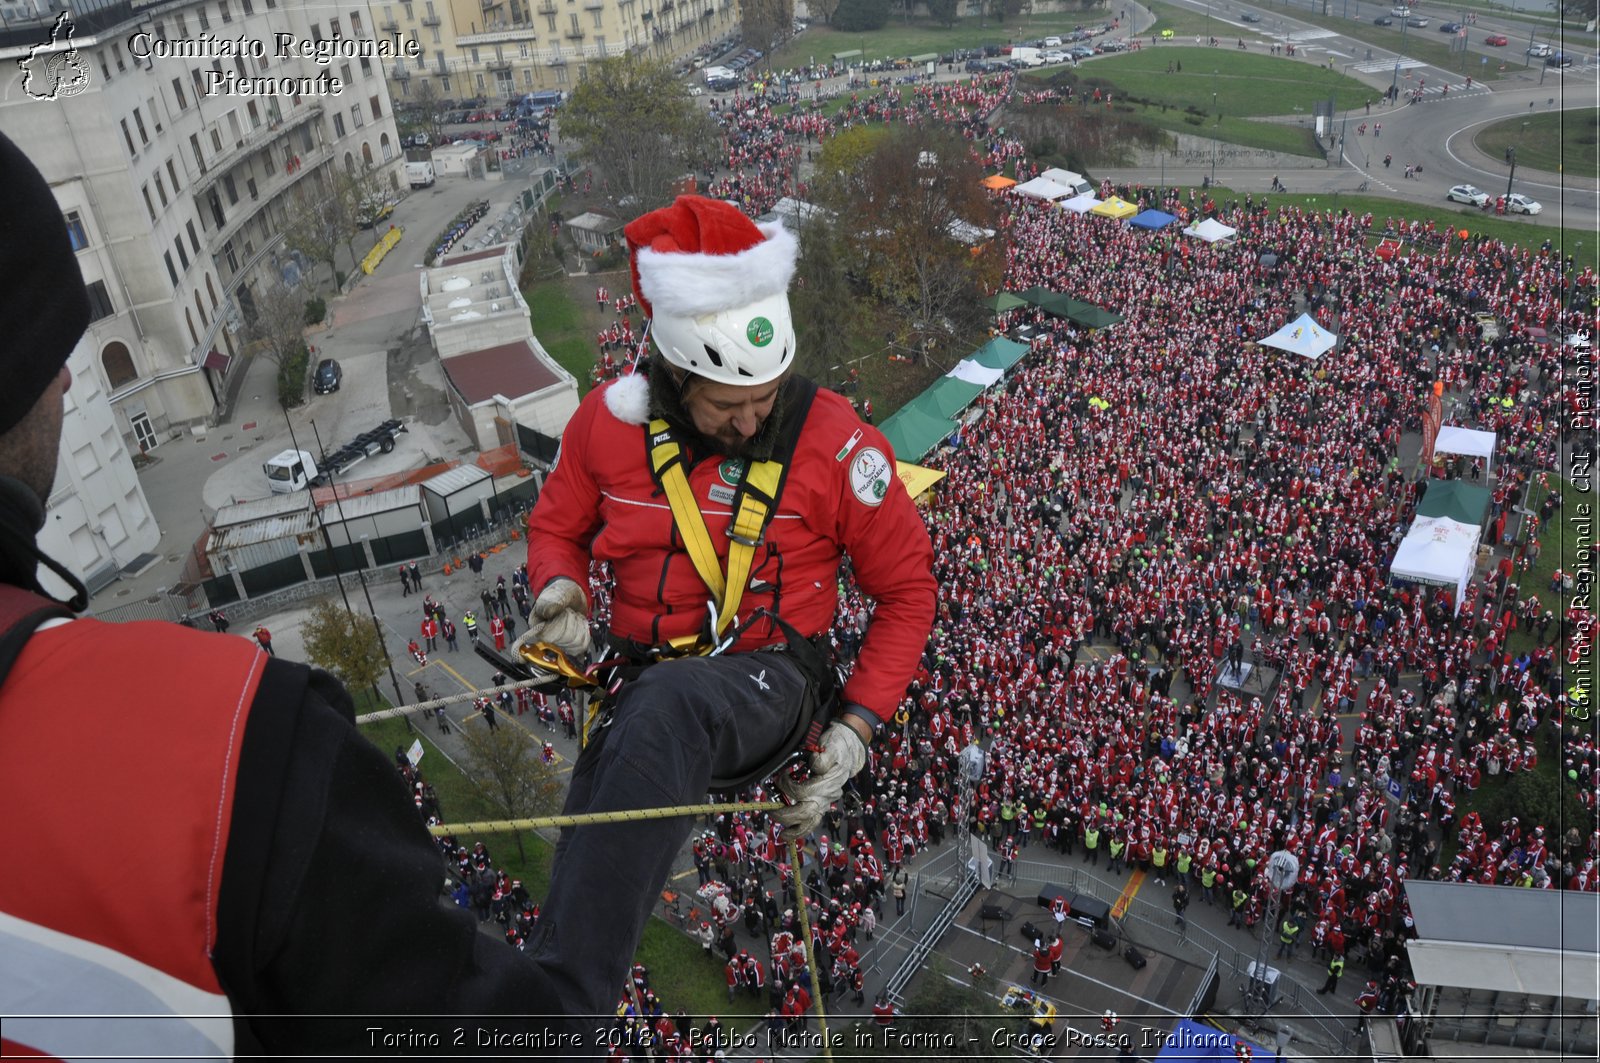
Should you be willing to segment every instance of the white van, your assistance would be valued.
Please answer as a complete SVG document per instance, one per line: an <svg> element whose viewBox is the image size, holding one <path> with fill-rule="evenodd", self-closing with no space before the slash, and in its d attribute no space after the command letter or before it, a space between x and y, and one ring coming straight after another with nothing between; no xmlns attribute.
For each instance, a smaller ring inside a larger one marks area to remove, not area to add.
<svg viewBox="0 0 1600 1063"><path fill-rule="evenodd" d="M408 183L412 189L431 187L435 182L435 171L431 160L422 162L406 162L405 167L405 172Z"/></svg>

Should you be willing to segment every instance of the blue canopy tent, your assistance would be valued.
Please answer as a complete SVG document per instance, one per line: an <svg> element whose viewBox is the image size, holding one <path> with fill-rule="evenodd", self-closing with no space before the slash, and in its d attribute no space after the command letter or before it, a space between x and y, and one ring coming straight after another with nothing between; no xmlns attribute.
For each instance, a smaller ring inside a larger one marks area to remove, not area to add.
<svg viewBox="0 0 1600 1063"><path fill-rule="evenodd" d="M1128 221L1130 225L1144 229L1157 230L1173 223L1177 220L1175 216L1166 212L1151 208L1143 211Z"/></svg>

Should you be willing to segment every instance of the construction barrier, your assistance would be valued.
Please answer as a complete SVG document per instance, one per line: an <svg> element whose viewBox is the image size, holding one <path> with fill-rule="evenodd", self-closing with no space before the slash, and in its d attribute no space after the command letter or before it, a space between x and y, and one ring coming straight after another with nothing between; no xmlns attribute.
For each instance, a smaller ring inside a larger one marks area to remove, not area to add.
<svg viewBox="0 0 1600 1063"><path fill-rule="evenodd" d="M381 239L367 254L362 261L361 266L362 271L368 275L372 274L384 257L400 240L404 230L398 226L391 225L389 229Z"/></svg>

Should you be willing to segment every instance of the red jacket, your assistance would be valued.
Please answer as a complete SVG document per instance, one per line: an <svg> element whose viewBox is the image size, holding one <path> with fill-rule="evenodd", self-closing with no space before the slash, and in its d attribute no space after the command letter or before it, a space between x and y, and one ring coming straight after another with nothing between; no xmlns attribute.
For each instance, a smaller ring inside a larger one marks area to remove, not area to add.
<svg viewBox="0 0 1600 1063"><path fill-rule="evenodd" d="M784 620L808 638L828 631L837 605L837 568L842 553L851 557L857 582L878 604L843 697L886 719L893 713L915 671L934 617L935 585L931 572L932 548L920 514L897 478L892 449L878 430L860 422L844 398L819 389L802 430L777 513L769 525L738 612L743 631L733 649L744 652L785 640L771 621L749 622L756 608L777 606ZM529 580L534 592L561 576L587 587L590 558L610 563L615 577L611 627L615 634L649 645L702 630L709 593L681 546L668 503L657 491L647 459L645 427L620 419L605 402L616 382L588 394L564 431L558 462L528 519ZM688 470L688 480L724 566L732 493L730 464L712 457Z"/></svg>

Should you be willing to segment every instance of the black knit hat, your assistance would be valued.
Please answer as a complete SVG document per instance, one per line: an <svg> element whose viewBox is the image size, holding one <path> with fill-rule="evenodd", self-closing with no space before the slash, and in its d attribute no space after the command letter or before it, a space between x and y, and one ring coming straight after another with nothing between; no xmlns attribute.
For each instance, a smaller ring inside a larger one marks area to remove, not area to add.
<svg viewBox="0 0 1600 1063"><path fill-rule="evenodd" d="M89 323L89 301L60 207L41 173L13 142L0 133L0 306L3 310L4 334L0 336L0 434L12 428L30 411L55 378Z"/></svg>

